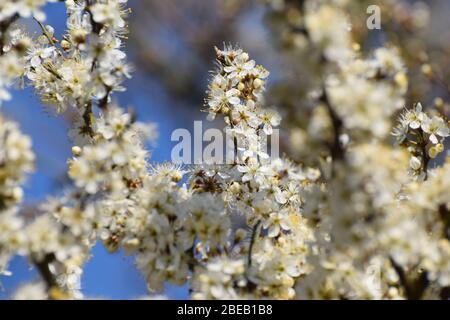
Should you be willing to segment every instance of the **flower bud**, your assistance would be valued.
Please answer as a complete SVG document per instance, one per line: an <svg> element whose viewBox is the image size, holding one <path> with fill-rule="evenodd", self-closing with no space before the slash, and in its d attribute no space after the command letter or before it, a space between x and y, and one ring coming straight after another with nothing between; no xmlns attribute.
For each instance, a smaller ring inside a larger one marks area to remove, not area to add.
<svg viewBox="0 0 450 320"><path fill-rule="evenodd" d="M436 145L431 147L428 152L429 156L433 159L437 157L437 155L443 151L444 149L444 148L443 144L440 143Z"/></svg>
<svg viewBox="0 0 450 320"><path fill-rule="evenodd" d="M132 249L137 248L140 244L140 240L136 238L132 238L134 239L130 239L126 241L125 240L124 247L128 249Z"/></svg>
<svg viewBox="0 0 450 320"><path fill-rule="evenodd" d="M172 181L177 183L178 182L182 180L183 176L180 171L176 170L171 174L171 179Z"/></svg>
<svg viewBox="0 0 450 320"><path fill-rule="evenodd" d="M61 47L62 47L64 51L68 51L69 50L71 46L70 42L66 40L62 40L61 43Z"/></svg>
<svg viewBox="0 0 450 320"><path fill-rule="evenodd" d="M25 37L21 39L14 45L14 48L17 52L22 53L24 53L31 47L32 43L30 39L26 37Z"/></svg>
<svg viewBox="0 0 450 320"><path fill-rule="evenodd" d="M82 152L82 149L78 146L73 146L71 150L73 155L76 156L80 156Z"/></svg>
<svg viewBox="0 0 450 320"><path fill-rule="evenodd" d="M421 161L418 157L414 157L414 155L410 160L410 167L414 170L419 170L421 167Z"/></svg>
<svg viewBox="0 0 450 320"><path fill-rule="evenodd" d="M428 154L430 157L430 158L434 159L438 154L438 153L435 147L434 146L432 147L428 150Z"/></svg>
<svg viewBox="0 0 450 320"><path fill-rule="evenodd" d="M257 78L253 81L253 87L256 89L261 88L264 83L261 79Z"/></svg>
<svg viewBox="0 0 450 320"><path fill-rule="evenodd" d="M433 73L432 67L428 64L424 64L423 66L422 64L421 70L423 74L429 77L431 77Z"/></svg>
<svg viewBox="0 0 450 320"><path fill-rule="evenodd" d="M238 193L240 190L240 186L238 182L233 182L230 187L230 191L233 193Z"/></svg>
<svg viewBox="0 0 450 320"><path fill-rule="evenodd" d="M12 192L12 197L15 202L19 202L22 201L23 195L23 190L19 187L15 187Z"/></svg>
<svg viewBox="0 0 450 320"><path fill-rule="evenodd" d="M86 35L84 31L80 30L75 30L71 32L72 37L74 42L78 44L85 43L86 39Z"/></svg>
<svg viewBox="0 0 450 320"><path fill-rule="evenodd" d="M407 88L408 84L408 79L405 73L403 72L398 72L395 76L394 81L395 79L395 82L400 88L405 89Z"/></svg>

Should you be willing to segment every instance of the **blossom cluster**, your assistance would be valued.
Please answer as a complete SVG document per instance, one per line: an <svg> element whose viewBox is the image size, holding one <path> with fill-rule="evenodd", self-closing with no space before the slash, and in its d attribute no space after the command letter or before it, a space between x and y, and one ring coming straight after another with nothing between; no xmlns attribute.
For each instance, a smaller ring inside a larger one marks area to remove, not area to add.
<svg viewBox="0 0 450 320"><path fill-rule="evenodd" d="M110 1L92 2L88 1L66 1L68 18L67 23L67 32L59 39L55 36L53 27L41 24L42 34L38 42L34 42L29 49L26 57L27 61L26 76L31 82L37 93L45 103L53 105L58 112L62 112L70 107L75 109L85 124L79 128L81 133L87 136L92 135L91 115L93 102L97 102L101 108L108 102L110 93L123 90L121 83L124 79L130 76L130 66L125 63L125 53L121 50L122 39L126 34L125 24L123 18L127 13L122 7L127 1Z"/></svg>
<svg viewBox="0 0 450 320"><path fill-rule="evenodd" d="M6 120L3 116L0 116L0 209L9 208L22 200L22 191L19 185L23 182L26 173L30 173L33 169L34 155L31 149L31 139L20 132L17 123Z"/></svg>
<svg viewBox="0 0 450 320"><path fill-rule="evenodd" d="M2 102L11 98L8 90L19 78L23 77L25 71L21 66L25 65L24 60L28 50L32 43L29 37L23 34L20 28L10 27L14 22L21 17L26 18L32 17L38 21L45 21L45 15L42 8L48 2L55 2L55 0L17 0L13 1L3 1L0 4L0 71L2 75L0 82L0 106Z"/></svg>
<svg viewBox="0 0 450 320"><path fill-rule="evenodd" d="M446 123L442 116L438 114L430 115L426 112L422 111L422 106L419 102L414 109L405 111L400 117L398 125L394 128L393 132L398 143L407 147L411 154L410 165L410 169L415 176L422 179L426 176L428 164L430 160L435 158L444 151L444 141L450 134L450 128L448 123Z"/></svg>
<svg viewBox="0 0 450 320"><path fill-rule="evenodd" d="M320 177L320 171L309 168L302 168L285 159L270 159L261 147L264 136L272 134L272 126L279 125L280 119L274 110L265 111L262 107L264 101L262 96L267 72L262 67L256 66L254 61L249 59L247 53L231 48L217 51L218 68L209 87L207 103L210 112L223 115L228 130L235 133L235 164L227 166L219 166L211 164L195 168L190 181L194 192L209 192L222 194L232 214L244 217L246 225L251 228L247 245L234 245L234 250L247 256L245 263L245 275L246 285L240 280L241 285L238 290L245 296L249 286L257 286L250 295L257 297L293 298L294 294L293 287L297 278L308 271L305 260L309 242L314 240L306 219L302 217L303 193L305 187L316 182ZM229 286L236 280L232 277L220 290L229 298L237 293L230 293ZM202 292L196 293L200 297L220 298L217 294L217 287L210 287L211 293L203 297ZM231 92L230 97L217 109L218 96L227 96ZM208 282L203 274L199 279L202 289ZM238 264L238 261L231 262L225 258L224 263ZM207 264L206 270L215 269Z"/></svg>
<svg viewBox="0 0 450 320"><path fill-rule="evenodd" d="M69 175L74 181L76 189L67 191L63 197L51 198L35 211L37 217L28 223L20 224L11 217L7 219L10 228L15 225L16 236L20 241L10 239L17 253L27 256L37 268L45 283L46 296L50 298L81 298L80 285L82 265L90 257L89 253L97 238L116 243L115 233L118 223L116 215L131 194L126 190L134 190L148 167L147 160L148 153L143 146L145 138L154 138L155 126L146 126L131 119L133 114L125 113L110 103L110 93L122 89L120 82L129 75L129 66L124 63L125 55L121 50L121 41L126 32L124 18L128 12L124 8L126 1L66 1L67 15L67 33L58 39L52 27L42 23L43 19L38 10L45 1L8 1L2 8L2 13L27 17L27 7L31 10L42 32L37 40L27 36L26 32L12 24L15 19L3 23L1 64L6 85L10 84L17 78L25 78L41 98L43 102L54 106L57 112L62 112L70 108L76 115L70 135L75 144L72 150L75 157L69 161ZM22 176L19 170L28 171L32 157L29 140L16 132L16 127L8 122L0 129L5 130L2 148L5 172L1 187L10 193L2 197L2 203L20 198L21 194L13 179L20 183ZM2 97L9 98L9 94L2 89ZM11 248L2 245L2 254ZM95 105L101 112L97 115Z"/></svg>
<svg viewBox="0 0 450 320"><path fill-rule="evenodd" d="M7 272L7 263L12 253L19 248L22 239L18 232L23 227L23 219L17 213L16 205L22 200L23 192L21 185L25 179L25 175L33 170L34 155L31 149L31 141L29 137L21 133L17 124L6 119L0 115L0 275Z"/></svg>
<svg viewBox="0 0 450 320"><path fill-rule="evenodd" d="M55 2L55 0L14 0L12 1L3 1L0 5L0 21L3 22L18 16L26 18L33 17L42 22L45 18L45 14L42 9L44 5L48 2Z"/></svg>
<svg viewBox="0 0 450 320"><path fill-rule="evenodd" d="M138 268L143 272L151 290L161 291L166 281L179 285L188 281L192 272L193 286L197 297L210 296L210 286L197 286L197 279L206 279L214 263L227 263L233 255L241 285L239 290L230 285L232 280L222 281L213 294L215 298L247 296L293 298L295 279L306 272L305 260L308 242L313 240L312 233L301 213L303 187L319 179L320 173L313 169L303 169L286 160L271 161L263 148L265 139L281 121L276 111L263 109L263 93L268 72L240 49L227 47L223 50L216 49L218 68L209 86L207 103L210 119L222 114L227 129L231 130L235 148L235 163L224 166L212 163L187 170L168 164L151 167L148 162L150 154L144 147L144 141L155 136L154 127L136 122L132 115L110 102L110 94L122 90L121 83L130 74L121 47L121 40L125 33L125 1L106 1L66 1L68 17L66 34L59 38L52 27L39 23L43 34L35 41L26 36L22 30L17 31L17 38L27 39L23 57L21 73L45 103L53 105L58 113L71 109L76 115L70 134L74 144L68 170L76 188L58 199L51 198L39 209L39 216L23 228L23 242L18 252L27 256L38 268L46 283L47 297L82 297L79 288L82 265L89 257L89 251L99 238L111 252L123 248L135 255ZM235 219L242 219L242 227L234 231L232 227ZM188 185L180 185L180 181L188 173Z"/></svg>
<svg viewBox="0 0 450 320"><path fill-rule="evenodd" d="M243 157L258 155L267 159L267 153L259 149L263 135L271 135L273 126L278 126L281 120L279 115L275 111L262 109L263 98L262 94L265 87L265 80L269 75L268 71L261 66L257 66L254 60L250 60L248 54L239 49L227 48L223 50L216 49L217 56L220 69L213 77L209 86L207 103L209 115L208 118L212 120L219 114L224 116L224 119L233 135L242 146L239 151Z"/></svg>
<svg viewBox="0 0 450 320"><path fill-rule="evenodd" d="M372 58L366 59L356 58L341 64L339 73L330 75L326 81L326 89L329 96L330 103L335 109L345 128L350 131L358 131L365 135L370 134L378 138L383 138L389 134L391 126L390 117L404 106L404 95L407 89L406 70L397 50L393 48L380 48L374 51ZM352 95L347 94L352 91Z"/></svg>
<svg viewBox="0 0 450 320"><path fill-rule="evenodd" d="M285 72L287 77L294 74L291 80L282 81L271 94L273 101L282 106L281 111L287 115L288 122L286 126L290 134L290 154L297 160L306 164L321 167L328 167L327 156L341 157L348 144L358 140L365 140L368 135L383 139L389 134L391 126L391 117L405 105L405 96L408 86L405 63L401 59L399 50L392 46L379 47L368 53L362 51L362 46L353 39L352 25L347 13L352 7L350 1L305 1L301 3L287 1L268 1L273 9L268 13L275 44L288 62L289 68Z"/></svg>

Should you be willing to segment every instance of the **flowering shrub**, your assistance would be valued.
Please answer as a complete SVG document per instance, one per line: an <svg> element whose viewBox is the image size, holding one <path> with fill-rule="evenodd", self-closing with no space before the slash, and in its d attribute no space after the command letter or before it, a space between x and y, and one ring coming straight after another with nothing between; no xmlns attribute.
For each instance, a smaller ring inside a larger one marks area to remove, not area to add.
<svg viewBox="0 0 450 320"><path fill-rule="evenodd" d="M21 82L33 88L44 104L51 105L58 114L71 110L75 115L70 132L73 157L68 160L68 174L74 185L61 196L50 198L38 208L39 214L32 222L18 214L22 193L20 186L26 174L32 172L34 159L29 138L21 134L16 124L0 116L0 273L8 275L8 261L15 254L26 256L40 273L42 282L24 285L15 294L15 298L60 299L83 298L80 286L83 266L98 239L112 252L123 249L133 256L151 291L162 292L166 282L178 285L188 284L195 299L240 299L245 298L300 299L393 299L448 298L450 293L450 162L447 157L442 166L431 167L429 162L443 154L450 131L445 114L434 108L423 109L420 103L403 111L408 87L407 67L398 48L391 46L381 47L366 56L353 40L346 13L347 1L267 1L274 18L271 24L273 32L282 31L294 44L282 47L281 54L303 60L293 65L298 71L312 74L302 81L302 97L290 104L301 104L286 123L292 140L287 150L295 160L284 158L271 159L263 148L266 139L281 122L280 112L266 107L265 97L287 106L275 91L266 92L267 71L241 49L229 46L216 50L217 65L209 82L205 107L209 119L221 119L234 142L234 160L227 164L210 162L186 168L168 163L151 166L144 141L155 139L157 133L154 125L137 122L133 115L111 101L112 94L125 89L121 84L132 72L122 48L127 29L127 0L67 0L67 31L58 36L52 27L44 24L43 0L11 1L0 3L0 102L9 101L11 85ZM42 31L36 40L15 23L18 18L34 17ZM281 113L292 112L281 107ZM393 134L398 143L390 141Z"/></svg>

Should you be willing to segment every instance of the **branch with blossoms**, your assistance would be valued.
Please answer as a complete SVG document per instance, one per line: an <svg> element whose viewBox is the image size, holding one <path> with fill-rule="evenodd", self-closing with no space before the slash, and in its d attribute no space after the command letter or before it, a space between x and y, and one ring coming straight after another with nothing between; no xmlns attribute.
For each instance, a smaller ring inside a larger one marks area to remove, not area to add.
<svg viewBox="0 0 450 320"><path fill-rule="evenodd" d="M120 49L125 31L124 17L129 12L122 7L127 1L66 1L68 20L66 34L58 38L51 26L45 25L36 17L43 33L38 42L18 31L11 43L20 39L26 43L22 72L43 102L52 105L58 114L70 109L77 113L70 135L74 143L68 171L76 189L67 191L64 196L50 199L40 207L40 216L19 229L23 242L17 252L29 257L41 274L46 286L35 285L34 289L43 291L42 298L82 298L79 286L82 267L97 239L101 239L110 252L123 248L136 257L136 264L146 278L151 289L161 291L165 282L181 284L189 282L195 298L273 297L293 298L295 279L307 271L304 262L308 250L307 243L313 240L307 223L300 213L302 185L312 184L320 176L317 170L301 168L285 160L270 161L263 148L263 140L280 121L278 113L263 108L263 93L268 72L249 58L247 53L235 48L216 49L219 67L209 86L207 106L211 117L221 115L235 139L236 163L226 166L214 163L191 169L188 187L177 185L186 173L176 166L168 164L151 167L148 163L149 154L143 147L143 139L153 137L153 127L135 122L132 116L109 102L109 95L122 89L120 83L129 75L124 55ZM255 231L249 234L243 229L231 229L231 216L241 215ZM221 269L230 276L217 278L217 270Z"/></svg>
<svg viewBox="0 0 450 320"><path fill-rule="evenodd" d="M428 168L430 160L435 158L444 151L445 138L450 135L450 129L442 117L438 114L430 116L425 112L422 111L422 106L419 102L413 110L407 110L401 115L399 123L394 129L393 133L396 137L398 143L406 147L412 155L410 162L411 173L421 179L427 180L428 175Z"/></svg>
<svg viewBox="0 0 450 320"><path fill-rule="evenodd" d="M58 113L70 108L78 115L72 130L72 139L82 146L95 144L100 138L97 133L96 117L92 106L95 101L99 101L100 108L106 112L111 91L122 90L120 83L128 74L128 68L123 62L126 54L119 50L125 26L123 18L127 12L121 10L125 1L98 1L89 4L83 1L66 1L68 18L67 23L67 33L59 39L55 36L53 27L41 23L45 17L40 9L47 1L29 2L25 3L10 1L0 6L0 16L8 21L10 16L34 17L42 31L42 36L36 41L27 36L22 30L13 26L1 35L8 42L3 48L4 54L1 61L6 81L1 83L6 87L13 83L14 78L26 76L30 84L45 103L53 105ZM46 296L51 298L64 297L78 297L80 268L85 260L89 257L88 253L93 244L90 240L93 225L87 229L71 228L67 215L77 217L89 225L95 223L81 214L92 209L88 200L92 193L81 189L75 192L70 192L58 201L50 201L41 208L42 214L35 221L22 228L23 248L18 251L23 254L28 255L39 271L46 283ZM142 132L137 140L144 136L151 128L137 129L138 124L128 126L132 130ZM82 149L78 145L73 147L74 154L82 153ZM5 88L2 100L10 98ZM143 156L147 155L145 151L138 151ZM134 131L128 136L138 135Z"/></svg>

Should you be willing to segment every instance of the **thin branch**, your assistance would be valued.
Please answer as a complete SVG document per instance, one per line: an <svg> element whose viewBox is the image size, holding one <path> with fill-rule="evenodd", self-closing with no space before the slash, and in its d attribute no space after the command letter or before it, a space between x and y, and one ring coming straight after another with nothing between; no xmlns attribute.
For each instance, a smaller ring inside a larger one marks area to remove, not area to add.
<svg viewBox="0 0 450 320"><path fill-rule="evenodd" d="M248 257L247 256L248 264L248 268L250 269L252 265L252 257L253 249L257 235L258 235L259 227L261 223L260 219L254 226L252 229L252 233L249 246Z"/></svg>
<svg viewBox="0 0 450 320"><path fill-rule="evenodd" d="M94 132L93 125L94 127L95 118L92 109L92 103L90 102L86 104L85 109L82 116L84 123L84 124L80 129L80 134L86 134L92 137L94 136Z"/></svg>
<svg viewBox="0 0 450 320"><path fill-rule="evenodd" d="M251 291L255 289L256 288L256 284L250 279L249 275L249 271L250 271L252 266L252 262L253 248L257 237L259 232L259 227L261 223L260 219L252 228L252 233L250 241L248 254L247 259L247 268L246 273L247 285L247 289Z"/></svg>
<svg viewBox="0 0 450 320"><path fill-rule="evenodd" d="M91 5L92 5L90 0L87 0L86 3L85 11L88 13L89 13L91 25L92 25L93 31L95 34L99 35L103 26L102 24L97 23L94 19L93 15L91 11Z"/></svg>
<svg viewBox="0 0 450 320"><path fill-rule="evenodd" d="M57 49L58 54L62 57L64 57L64 55L60 49L56 44L56 40L57 41L54 36L50 34L46 27L40 21L35 18L34 19L37 23L41 29L43 34L47 39L52 46Z"/></svg>
<svg viewBox="0 0 450 320"><path fill-rule="evenodd" d="M102 110L106 110L108 106L109 98L111 94L112 89L110 86L104 85L106 90L106 93L104 97L98 101L98 107Z"/></svg>
<svg viewBox="0 0 450 320"><path fill-rule="evenodd" d="M446 204L444 203L439 206L439 213L444 225L443 227L443 231L444 237L448 240L450 240L450 212L448 209Z"/></svg>
<svg viewBox="0 0 450 320"><path fill-rule="evenodd" d="M409 279L405 271L401 265L397 264L395 260L390 256L390 261L394 269L399 277L399 281L401 285L404 289L405 295L408 300L418 300L422 298L424 293L429 285L428 274L427 270L420 273L420 276L415 279Z"/></svg>
<svg viewBox="0 0 450 320"><path fill-rule="evenodd" d="M44 258L43 260L39 261L33 260L33 262L37 268L38 271L45 283L48 291L52 288L56 286L57 286L57 281L55 275L51 272L50 268L50 264L55 260L55 256L52 254L47 254Z"/></svg>
<svg viewBox="0 0 450 320"><path fill-rule="evenodd" d="M334 133L334 138L333 142L330 147L331 155L334 160L339 160L344 158L345 151L342 146L340 141L340 137L343 126L343 122L333 108L330 101L325 87L324 86L322 95L319 100L324 103L327 109L331 119Z"/></svg>
<svg viewBox="0 0 450 320"><path fill-rule="evenodd" d="M319 100L324 103L331 119L334 133L334 138L333 143L329 146L333 160L339 160L344 159L345 151L341 144L340 140L340 136L342 132L343 127L343 123L339 116L336 112L331 103L327 93L325 85L323 85L322 94ZM302 34L308 39L310 45L314 47L314 43L312 41L307 29L304 27L295 27L292 31ZM304 0L299 0L297 4L302 12L304 9ZM324 63L330 62L322 53L321 58Z"/></svg>
<svg viewBox="0 0 450 320"><path fill-rule="evenodd" d="M423 130L420 128L419 132L421 153L422 153L423 164L424 180L427 180L428 178L428 168L430 160L431 160L428 154L426 149L427 143L424 136Z"/></svg>

